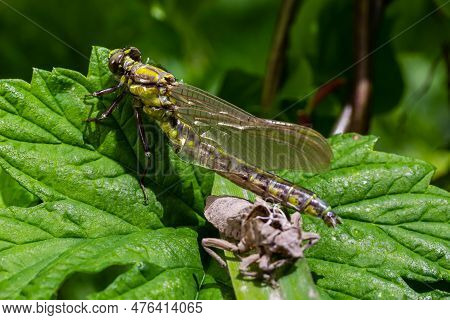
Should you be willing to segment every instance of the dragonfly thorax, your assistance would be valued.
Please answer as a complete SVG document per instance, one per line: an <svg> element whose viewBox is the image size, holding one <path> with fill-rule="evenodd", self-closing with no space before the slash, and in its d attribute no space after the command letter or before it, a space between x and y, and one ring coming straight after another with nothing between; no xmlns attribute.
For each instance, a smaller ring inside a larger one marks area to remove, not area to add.
<svg viewBox="0 0 450 320"><path fill-rule="evenodd" d="M138 101L144 106L151 107L167 107L173 104L167 94L170 89L178 84L175 77L170 73L158 67L148 64L141 63L141 55L138 49L132 47L130 48L116 49L111 51L109 55L109 68L120 80L120 81L134 97Z"/></svg>

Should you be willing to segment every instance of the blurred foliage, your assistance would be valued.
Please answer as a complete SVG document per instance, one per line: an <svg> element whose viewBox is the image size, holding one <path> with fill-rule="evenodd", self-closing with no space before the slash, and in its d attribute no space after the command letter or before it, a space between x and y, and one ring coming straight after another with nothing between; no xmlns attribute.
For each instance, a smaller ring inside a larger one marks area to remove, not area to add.
<svg viewBox="0 0 450 320"><path fill-rule="evenodd" d="M170 0L166 1L132 0L116 2L104 0L66 2L63 7L57 0L41 2L26 0L9 0L0 4L0 41L5 44L0 50L0 78L19 78L30 81L32 67L48 69L58 66L86 72L88 63L87 57L93 44L112 48L133 45L140 48L145 56L160 64L185 81L210 91L258 115L294 122L298 122L298 113L312 99L317 88L338 75L346 82L313 108L311 117L314 127L328 136L344 105L350 98L354 68L347 68L353 64L354 1L304 0L298 8L290 32L282 80L274 107L264 114L259 107L262 84L276 21L279 2L266 0L202 0L192 1ZM448 81L448 66L445 62L444 47L450 45L450 5L446 5L433 14L420 21L436 8L445 4L445 0L394 0L387 3L374 37L374 47L383 46L371 56L373 81L371 133L380 136L380 149L387 151L416 157L429 161L437 167L435 178L438 184L445 187L449 185L449 152L450 128ZM75 50L57 40L52 34L56 35Z"/></svg>

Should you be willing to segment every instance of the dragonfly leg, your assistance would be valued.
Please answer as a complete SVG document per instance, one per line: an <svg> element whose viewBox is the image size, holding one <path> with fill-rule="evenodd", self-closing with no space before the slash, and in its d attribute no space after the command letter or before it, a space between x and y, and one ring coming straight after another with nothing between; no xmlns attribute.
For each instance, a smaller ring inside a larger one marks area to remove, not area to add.
<svg viewBox="0 0 450 320"><path fill-rule="evenodd" d="M142 173L139 181L140 187L144 195L144 203L147 204L148 204L148 198L147 193L145 189L144 179L147 173L147 166Z"/></svg>
<svg viewBox="0 0 450 320"><path fill-rule="evenodd" d="M143 146L145 158L146 158L145 167L143 171L140 175L141 176L139 182L140 182L140 186L144 194L145 202L146 203L148 202L148 198L145 189L144 180L148 170L151 154L149 145L146 133L144 127L142 117L141 108L139 107L135 107L135 115L136 125L138 130L138 134L141 142Z"/></svg>
<svg viewBox="0 0 450 320"><path fill-rule="evenodd" d="M108 109L104 111L101 115L97 117L91 118L86 119L85 121L90 122L96 122L101 121L105 119L112 114L112 112L116 109L123 98L125 97L126 93L124 90L112 103Z"/></svg>
<svg viewBox="0 0 450 320"><path fill-rule="evenodd" d="M120 88L123 84L121 81L120 83L115 86L108 88L93 92L91 95L95 97L101 96L107 94L114 92Z"/></svg>
<svg viewBox="0 0 450 320"><path fill-rule="evenodd" d="M136 107L135 110L135 116L139 137L143 146L144 152L144 154L146 158L150 158L151 156L150 148L147 137L144 127L142 117L142 110L140 107Z"/></svg>

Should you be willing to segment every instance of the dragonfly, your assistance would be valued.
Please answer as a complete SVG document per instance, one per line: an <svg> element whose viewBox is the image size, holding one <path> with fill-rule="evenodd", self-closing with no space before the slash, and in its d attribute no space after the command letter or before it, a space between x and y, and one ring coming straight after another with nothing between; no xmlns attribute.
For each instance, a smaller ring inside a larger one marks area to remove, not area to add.
<svg viewBox="0 0 450 320"><path fill-rule="evenodd" d="M319 133L309 127L272 120L258 118L226 101L200 89L177 80L174 75L152 64L143 63L141 52L135 46L120 49L111 50L109 54L108 67L118 82L114 86L91 93L96 97L118 92L110 106L98 116L86 120L97 122L108 118L126 96L131 94L138 134L144 150L145 157L150 160L151 152L143 124L143 115L148 116L156 122L167 137L176 153L180 158L188 162L214 171L225 178L265 199L270 200L283 206L321 218L329 226L334 227L341 222L339 218L324 201L311 191L295 185L272 172L281 169L290 169L316 173L329 169L332 156L332 151L326 139ZM139 181L145 197L144 180L146 173L146 168Z"/></svg>

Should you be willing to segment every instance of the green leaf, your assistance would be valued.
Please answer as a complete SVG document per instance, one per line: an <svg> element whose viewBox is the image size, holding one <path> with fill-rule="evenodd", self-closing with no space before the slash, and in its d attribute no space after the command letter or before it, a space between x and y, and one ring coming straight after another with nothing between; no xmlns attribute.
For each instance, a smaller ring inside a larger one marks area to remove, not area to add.
<svg viewBox="0 0 450 320"><path fill-rule="evenodd" d="M210 259L206 267L206 274L205 281L200 292L199 299L216 299L215 297L220 293L221 298L229 300L233 300L236 299L230 277L227 269L223 268L214 259Z"/></svg>
<svg viewBox="0 0 450 320"><path fill-rule="evenodd" d="M35 196L22 187L20 184L4 171L0 169L0 208L5 208L13 205L17 206L26 207L34 205L38 203L39 199Z"/></svg>
<svg viewBox="0 0 450 320"><path fill-rule="evenodd" d="M449 296L448 285L450 278L450 224L450 195L445 191L429 185L434 170L432 166L422 161L396 155L372 151L377 138L371 136L365 137L353 134L332 137L330 140L334 153L332 168L329 172L310 177L285 173L285 177L314 191L330 204L335 212L344 219L344 224L335 229L330 229L315 218L305 217L305 229L321 234L320 242L308 251L308 262L321 292L333 298L392 299L444 298Z"/></svg>
<svg viewBox="0 0 450 320"><path fill-rule="evenodd" d="M0 229L1 247L0 299L47 299L58 296L57 291L63 282L78 273L98 273L108 268L120 266L125 270L110 283L104 284L92 292L87 291L86 295L77 297L62 295L63 298L121 299L194 299L198 291L195 277L202 277L203 272L197 249L196 233L190 230L165 228L156 230L138 230L129 226L115 227L116 230L108 230L106 225L103 229L105 235L96 237L87 231L85 225L78 226L73 216L77 215L80 220L83 212L74 212L73 205L66 209L64 202L35 208L19 209L0 209L0 220L5 228ZM89 223L92 230L102 223L103 217L94 215Z"/></svg>
<svg viewBox="0 0 450 320"><path fill-rule="evenodd" d="M137 137L130 100L114 113L112 118L99 125L85 123L85 119L103 110L110 99L101 100L85 96L111 84L111 77L106 65L108 49L94 48L87 78L71 70L55 69L51 72L35 69L31 84L18 80L0 80L0 165L5 177L12 177L35 201L31 204L21 200L6 208L0 209L0 298L45 299L53 297L105 299L110 298L152 299L157 298L193 299L202 292L200 279L204 278L195 232L190 230L165 228L161 220L174 221L191 216L183 223L197 225L204 221L197 213L202 210L204 193L208 191L207 179L202 180L203 175L207 175L171 156L157 162L172 169L169 173L153 171L148 180L149 205L144 204L143 197L136 175L139 165L140 146ZM169 198L177 200L169 210L161 205ZM173 181L179 181L183 177L181 190L172 190ZM221 298L217 291L208 293L212 297ZM104 275L110 282L97 281ZM186 204L183 199L195 194ZM178 218L170 218L177 212ZM203 280L211 284L213 279ZM184 207L175 205L180 202ZM173 290L167 291L169 285Z"/></svg>
<svg viewBox="0 0 450 320"><path fill-rule="evenodd" d="M223 287L219 284L217 283L216 279L212 276L208 274L206 274L201 284L201 288L198 295L195 299L204 300L213 300L232 299L232 288L231 291L231 296L229 293L230 291L226 291L224 292L229 294L226 296L224 296ZM229 289L231 288L226 288Z"/></svg>
<svg viewBox="0 0 450 320"><path fill-rule="evenodd" d="M281 171L281 175L291 181L312 190L331 205L344 222L335 229L328 228L321 220L304 215L304 229L318 233L322 236L320 242L307 251L307 262L322 298L328 297L336 299L440 299L449 297L450 263L450 196L448 192L429 185L434 170L432 166L420 160L374 151L375 137L348 134L332 137L330 141L334 154L331 171L316 175L304 175L294 172ZM254 286L247 281L246 290L242 290L243 283L236 278L238 273L236 263L230 263L230 270L237 298L270 298L269 289ZM231 193L226 180L218 179L213 189L216 194ZM238 195L238 189L231 194Z"/></svg>

